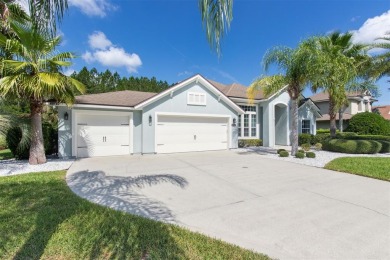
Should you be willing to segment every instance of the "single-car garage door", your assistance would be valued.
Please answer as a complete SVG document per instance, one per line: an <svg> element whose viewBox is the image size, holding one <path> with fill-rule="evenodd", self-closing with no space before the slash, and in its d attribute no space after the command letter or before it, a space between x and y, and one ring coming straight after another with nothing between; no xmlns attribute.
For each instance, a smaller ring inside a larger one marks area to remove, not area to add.
<svg viewBox="0 0 390 260"><path fill-rule="evenodd" d="M228 118L224 117L209 117L187 116L167 116L159 115L156 130L156 153L166 153L185 152L196 151L219 150L228 149Z"/></svg>
<svg viewBox="0 0 390 260"><path fill-rule="evenodd" d="M121 155L130 154L130 137L129 116L96 115L80 114L77 118L77 157L89 157L100 156Z"/></svg>

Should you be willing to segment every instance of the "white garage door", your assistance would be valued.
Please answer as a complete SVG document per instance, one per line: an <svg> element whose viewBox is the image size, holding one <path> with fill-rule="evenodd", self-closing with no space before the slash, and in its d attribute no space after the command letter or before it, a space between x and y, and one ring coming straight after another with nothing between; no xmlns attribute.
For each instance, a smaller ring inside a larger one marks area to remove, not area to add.
<svg viewBox="0 0 390 260"><path fill-rule="evenodd" d="M199 117L193 116L189 117L179 116L160 116L158 118L156 134L157 153L164 153L185 152L196 151L219 150L228 149L228 118L211 117Z"/></svg>
<svg viewBox="0 0 390 260"><path fill-rule="evenodd" d="M108 156L113 155L121 155L130 154L130 140L129 135L130 131L129 122L129 116L96 115L78 115L77 120L77 156L80 157Z"/></svg>

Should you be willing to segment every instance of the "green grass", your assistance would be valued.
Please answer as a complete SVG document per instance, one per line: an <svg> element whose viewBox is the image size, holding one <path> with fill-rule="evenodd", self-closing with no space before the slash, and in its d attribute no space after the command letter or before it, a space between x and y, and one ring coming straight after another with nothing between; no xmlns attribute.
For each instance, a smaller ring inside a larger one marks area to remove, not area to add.
<svg viewBox="0 0 390 260"><path fill-rule="evenodd" d="M390 181L390 158L372 157L345 157L339 158L333 160L324 166L327 169L350 173L363 176L374 178L382 180Z"/></svg>
<svg viewBox="0 0 390 260"><path fill-rule="evenodd" d="M203 235L186 230L177 226L151 220L117 211L91 203L80 198L70 191L64 180L65 171L38 173L0 178L0 259L7 259L151 259L269 259L268 257Z"/></svg>
<svg viewBox="0 0 390 260"><path fill-rule="evenodd" d="M11 151L9 150L11 149L3 149L5 150L0 150L0 160L4 160L13 158L13 155Z"/></svg>

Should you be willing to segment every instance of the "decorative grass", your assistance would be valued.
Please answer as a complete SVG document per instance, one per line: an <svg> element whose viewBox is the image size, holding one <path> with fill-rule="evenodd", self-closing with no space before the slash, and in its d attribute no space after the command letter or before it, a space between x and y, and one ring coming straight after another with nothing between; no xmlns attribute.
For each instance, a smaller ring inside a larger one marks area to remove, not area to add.
<svg viewBox="0 0 390 260"><path fill-rule="evenodd" d="M0 178L0 259L166 259L269 259L268 257L200 234L192 232L177 226L151 220L114 210L88 202L71 192L64 180L65 171L37 173Z"/></svg>
<svg viewBox="0 0 390 260"><path fill-rule="evenodd" d="M345 157L339 158L333 160L324 166L327 169L344 172L373 178L388 181L390 181L390 158L376 157Z"/></svg>

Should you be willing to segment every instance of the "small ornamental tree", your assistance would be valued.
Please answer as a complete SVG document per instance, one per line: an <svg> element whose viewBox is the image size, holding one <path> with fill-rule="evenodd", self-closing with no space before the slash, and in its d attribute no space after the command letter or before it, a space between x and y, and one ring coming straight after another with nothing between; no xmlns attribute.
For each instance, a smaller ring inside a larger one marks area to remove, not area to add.
<svg viewBox="0 0 390 260"><path fill-rule="evenodd" d="M349 132L354 132L363 135L390 135L390 122L385 119L380 115L375 113L367 112L359 113L353 116L350 120L347 130Z"/></svg>

